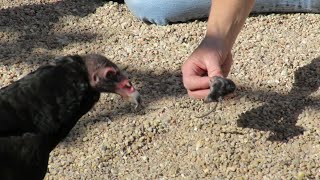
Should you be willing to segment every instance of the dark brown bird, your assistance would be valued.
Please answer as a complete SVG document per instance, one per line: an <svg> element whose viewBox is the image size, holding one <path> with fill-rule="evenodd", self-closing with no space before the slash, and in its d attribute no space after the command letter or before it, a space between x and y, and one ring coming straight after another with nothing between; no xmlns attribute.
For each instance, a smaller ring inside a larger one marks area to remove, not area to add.
<svg viewBox="0 0 320 180"><path fill-rule="evenodd" d="M226 78L215 76L210 81L210 91L208 95L205 100L207 102L217 102L222 98L229 94L233 93L235 91L236 87L235 83L231 80Z"/></svg>
<svg viewBox="0 0 320 180"><path fill-rule="evenodd" d="M0 180L30 179L34 180L43 179L46 173L47 169L49 154L56 146L59 142L65 138L80 118L90 110L99 99L101 93L116 93L130 100L138 105L141 102L139 93L132 85L128 79L119 69L115 64L103 56L95 54L81 56L77 55L71 56L66 56L57 61L55 65L47 65L40 68L8 86L0 89Z"/></svg>
<svg viewBox="0 0 320 180"><path fill-rule="evenodd" d="M203 114L195 116L198 118L202 118L209 115L210 114L215 111L216 107L217 107L217 103L222 101L224 97L232 93L236 90L236 86L234 82L231 80L223 77L215 76L210 79L210 91L206 98L205 98L204 102L208 103L213 102L217 102L214 107L210 110Z"/></svg>

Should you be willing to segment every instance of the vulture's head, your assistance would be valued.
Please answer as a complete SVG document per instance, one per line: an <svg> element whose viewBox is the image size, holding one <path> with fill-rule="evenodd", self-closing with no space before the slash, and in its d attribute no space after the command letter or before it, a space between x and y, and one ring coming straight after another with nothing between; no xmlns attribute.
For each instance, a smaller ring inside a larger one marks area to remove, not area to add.
<svg viewBox="0 0 320 180"><path fill-rule="evenodd" d="M139 93L134 87L125 74L112 62L105 57L101 55L95 54L90 54L88 55L81 56L85 63L88 71L89 76L90 84L92 88L100 92L104 92L115 93L136 104L136 108L141 102L141 98Z"/></svg>

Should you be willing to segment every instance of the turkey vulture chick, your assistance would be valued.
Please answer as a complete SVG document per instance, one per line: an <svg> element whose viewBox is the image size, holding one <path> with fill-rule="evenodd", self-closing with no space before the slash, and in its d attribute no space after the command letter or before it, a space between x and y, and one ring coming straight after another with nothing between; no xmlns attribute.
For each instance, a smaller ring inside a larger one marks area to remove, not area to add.
<svg viewBox="0 0 320 180"><path fill-rule="evenodd" d="M95 54L81 56L77 55L61 57L54 65L49 65L43 66L19 80L4 88L0 89L0 180L30 179L34 180L43 179L46 173L47 169L49 154L61 140L63 140L81 117L89 111L99 99L101 93L116 93L130 100L138 105L141 100L138 92L132 85L128 79L119 69L116 65L103 56Z"/></svg>
<svg viewBox="0 0 320 180"><path fill-rule="evenodd" d="M231 80L226 78L215 76L210 81L210 90L209 94L206 98L205 101L208 102L218 102L220 98L222 98L227 95L234 92L236 88L236 87L235 83Z"/></svg>
<svg viewBox="0 0 320 180"><path fill-rule="evenodd" d="M214 77L210 79L210 91L208 95L205 99L204 102L208 103L213 102L220 102L224 97L234 92L236 88L236 86L234 82L232 80L225 78L217 76L214 76ZM216 107L217 107L217 103L216 103L214 107L212 109L201 115L195 116L198 118L202 118L206 116L215 111Z"/></svg>

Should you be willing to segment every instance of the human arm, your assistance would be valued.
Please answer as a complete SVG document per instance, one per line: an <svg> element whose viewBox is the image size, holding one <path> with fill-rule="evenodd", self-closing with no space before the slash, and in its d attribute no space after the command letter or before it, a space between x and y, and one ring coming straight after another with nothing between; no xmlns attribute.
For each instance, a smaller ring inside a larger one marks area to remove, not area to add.
<svg viewBox="0 0 320 180"><path fill-rule="evenodd" d="M189 96L196 98L203 98L209 94L209 81L211 77L216 76L226 77L230 70L232 63L231 49L242 27L254 4L254 0L212 0L211 8L205 38L187 60L182 67L183 79L184 85L188 92Z"/></svg>

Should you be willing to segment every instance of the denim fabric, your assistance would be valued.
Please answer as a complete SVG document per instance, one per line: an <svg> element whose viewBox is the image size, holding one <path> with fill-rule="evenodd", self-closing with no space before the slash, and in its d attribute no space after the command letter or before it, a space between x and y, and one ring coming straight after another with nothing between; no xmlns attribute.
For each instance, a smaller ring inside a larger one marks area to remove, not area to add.
<svg viewBox="0 0 320 180"><path fill-rule="evenodd" d="M171 22L184 22L193 19L203 18L208 17L209 12L211 4L211 0L124 0L130 10L133 14L133 15L146 22L154 23L160 25L165 25Z"/></svg>
<svg viewBox="0 0 320 180"><path fill-rule="evenodd" d="M211 0L124 0L133 15L142 20L148 22L160 25L165 25L172 22L183 22L194 19L204 18L208 17L210 9L211 4ZM257 0L253 8L252 12L256 13L277 12L307 12L320 13L320 0Z"/></svg>

